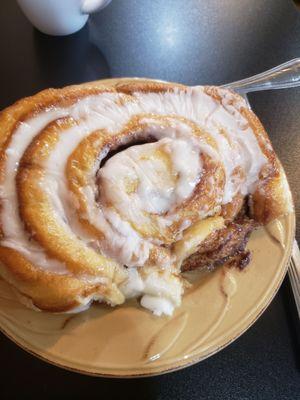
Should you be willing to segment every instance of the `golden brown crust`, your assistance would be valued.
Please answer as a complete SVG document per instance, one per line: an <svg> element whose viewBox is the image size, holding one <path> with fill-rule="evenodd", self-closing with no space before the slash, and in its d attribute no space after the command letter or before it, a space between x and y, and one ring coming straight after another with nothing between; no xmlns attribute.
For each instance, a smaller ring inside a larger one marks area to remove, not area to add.
<svg viewBox="0 0 300 400"><path fill-rule="evenodd" d="M250 211L254 219L263 224L266 224L279 216L290 212L293 206L291 194L287 184L287 180L284 171L280 162L274 151L267 134L258 118L253 112L248 109L244 108L241 113L247 118L249 124L256 136L260 146L263 152L270 162L266 167L262 169L259 183L254 193L253 193L250 205L251 206Z"/></svg>
<svg viewBox="0 0 300 400"><path fill-rule="evenodd" d="M174 88L184 89L187 87L184 85L175 83L161 82L152 81L142 82L138 80L136 81L126 82L122 82L116 85L115 87L117 91L130 95L136 92L140 92L149 93L147 92L162 93L170 90L174 90Z"/></svg>
<svg viewBox="0 0 300 400"><path fill-rule="evenodd" d="M48 311L57 312L67 311L80 305L80 298L85 297L87 293L92 294L104 290L98 285L87 284L83 281L70 276L48 273L34 266L19 253L13 249L2 246L0 248L0 257L1 261L0 268L0 274L6 280L23 295L31 299L34 305L40 309Z"/></svg>
<svg viewBox="0 0 300 400"><path fill-rule="evenodd" d="M60 129L66 129L76 125L71 119L62 119L50 124L35 138L22 157L18 171L17 178L17 184L20 214L30 235L40 244L49 256L59 260L67 265L69 270L75 274L81 274L98 275L99 271L104 272L104 276L111 279L118 265L85 246L81 241L71 235L57 219L47 195L41 185L44 173L43 162L47 157L55 145ZM41 221L47 221L46 225L41 223Z"/></svg>
<svg viewBox="0 0 300 400"><path fill-rule="evenodd" d="M102 273L104 267L103 260L99 254L90 252L82 254L81 269L78 263L77 254L73 253L71 248L69 252L68 268L79 274L77 278L67 275L61 275L46 272L29 262L26 258L16 251L0 245L0 275L9 282L24 295L32 299L34 304L41 309L52 311L66 311L80 305L82 300L93 293L116 304L124 302L124 298L113 282L110 287L98 283L92 284L84 281L80 276L86 272L90 275L94 275L99 267ZM75 103L79 98L103 92L114 92L113 88L104 87L100 84L88 84L71 86L61 89L48 89L33 96L20 100L13 105L2 111L0 115L0 127L1 131L0 140L1 147L0 156L0 183L4 180L6 155L5 151L15 130L19 124L45 109L56 106L65 107ZM41 190L32 186L34 181L28 180L30 174L37 178L43 174L34 163L42 162L47 155L47 146L39 152L39 145L34 141L23 159L18 179L18 187L20 195L27 207L21 207L22 212L41 229L44 226L39 216L44 214L45 218L51 217L48 209L41 210L37 220L37 201L43 194ZM112 262L106 267L107 275L118 282L125 278L120 271L116 272L117 264ZM64 242L59 244L57 235L53 242L52 254L65 253ZM48 145L55 144L54 129L50 127L50 132L44 134L44 138L48 140ZM45 237L46 231L39 233L30 231L35 238L39 237L40 241L49 245L50 241ZM95 258L94 267L87 263L87 257ZM56 127L67 122L65 121L58 121Z"/></svg>
<svg viewBox="0 0 300 400"><path fill-rule="evenodd" d="M102 296L109 301L120 303L124 300L116 286L122 279L122 272L114 262L106 259L96 252L81 245L78 240L70 237L56 220L44 192L40 188L40 183L43 177L43 163L63 130L77 124L71 118L63 118L52 123L36 137L23 155L17 178L17 184L21 216L24 220L27 232L44 248L48 256L56 258L66 265L70 275L61 275L45 271L29 262L22 254L5 246L0 246L0 275L9 282L24 295L29 297L38 308L51 311L63 311L71 309L81 304L81 299L93 294ZM114 87L104 87L100 81L58 89L49 89L17 102L0 113L0 183L3 182L5 171L6 149L16 128L23 122L44 110L53 107L66 107L76 102L79 98L104 92L121 92L129 96L122 101L130 101L132 92L160 92L171 91L178 88L184 90L185 85L151 82L132 81L118 84ZM260 183L251 197L250 206L251 217L260 223L264 224L292 210L292 202L285 175L280 163L273 150L267 135L259 120L252 111L242 107L241 112L248 122L256 137L263 152L269 161L268 165L261 171ZM224 172L220 165L207 156L203 156L204 170L203 176L192 197L187 200L180 209L174 210L182 217L165 232L158 229L154 222L144 229L137 227L141 235L146 237L154 236L164 241L164 245L170 245L176 236L178 226L188 217L192 222L200 208L206 206L211 210L215 209L218 192L224 185ZM86 205L80 188L86 184L86 174L90 169L101 147L108 144L112 148L118 145L118 141L108 143L104 130L93 133L84 140L70 158L66 170L69 188L79 201L78 216L82 224L91 236L101 238L102 232L82 216ZM227 221L233 221L243 206L244 198L238 194L231 203L222 207L219 213ZM112 283L109 290L104 284L87 282L81 276L97 277L100 270ZM142 123L137 119L133 120L120 136L134 135ZM206 87L206 93L220 101L221 97L217 87ZM207 135L189 121L182 121L190 124L197 135ZM156 248L151 257L151 263L159 260L161 256ZM214 176L215 184L212 189L208 187L209 178ZM241 97L234 93L234 102L240 103ZM175 116L164 116L164 124L169 119ZM103 141L94 147L94 141L99 139ZM184 269L191 265L190 261L185 263ZM48 226L41 223L44 217ZM158 123L163 123L162 118L158 117Z"/></svg>
<svg viewBox="0 0 300 400"><path fill-rule="evenodd" d="M79 205L77 211L78 217L91 235L100 238L103 233L88 221L85 217L87 210L86 200L82 190L85 185L90 184L87 179L99 155L104 148L110 150L118 147L125 140L133 143L147 126L142 120L149 117L161 126L169 127L175 121L179 120L184 123L188 124L191 128L194 135L203 137L214 146L217 146L210 137L206 133L201 131L195 124L182 117L165 115L161 116L157 116L142 114L132 118L125 127L117 135L109 136L103 131L96 131L83 140L69 158L66 169L66 173L69 189L73 194ZM203 171L202 178L195 190L194 195L189 198L177 208L171 212L177 215L176 222L164 229L158 224L156 215L148 215L149 220L147 224L141 225L128 221L141 236L145 238L156 238L168 246L173 243L177 234L178 228L188 217L192 222L198 218L199 213L203 210L207 211L216 209L217 204L217 195L224 186L225 179L223 169L219 162L216 162L204 154L202 155ZM210 189L210 183L213 178L215 184Z"/></svg>
<svg viewBox="0 0 300 400"><path fill-rule="evenodd" d="M231 202L226 204L222 206L221 212L221 216L226 220L224 221L233 221L241 211L243 207L245 204L245 198L242 194L238 193L233 199Z"/></svg>
<svg viewBox="0 0 300 400"><path fill-rule="evenodd" d="M241 115L245 118L256 137L260 147L269 162L262 169L258 185L250 200L250 216L260 223L266 224L276 218L287 213L292 212L293 208L293 202L284 171L280 162L273 148L267 133L259 119L246 105L240 108ZM206 92L219 101L221 101L221 96L217 87L212 87L206 86ZM243 99L236 92L231 92L233 98L232 105L237 106Z"/></svg>

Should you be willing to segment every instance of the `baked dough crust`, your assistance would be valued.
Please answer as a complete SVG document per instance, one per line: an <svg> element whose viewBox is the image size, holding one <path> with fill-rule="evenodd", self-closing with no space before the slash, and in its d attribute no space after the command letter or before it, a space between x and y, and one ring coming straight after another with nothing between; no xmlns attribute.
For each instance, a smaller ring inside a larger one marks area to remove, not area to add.
<svg viewBox="0 0 300 400"><path fill-rule="evenodd" d="M67 129L78 124L72 117L67 116L51 122L33 140L22 156L16 179L20 217L23 221L26 233L43 248L47 256L58 260L66 266L68 273L59 274L44 270L31 262L15 248L0 245L0 275L6 280L21 294L32 301L33 305L42 310L57 312L72 310L86 303L88 299L100 299L112 304L121 304L125 299L118 287L125 279L124 266L84 244L60 224L50 203L40 184L44 173L44 162L55 146L60 135ZM0 113L0 185L3 181L5 176L6 151L17 127L49 108L70 106L82 98L103 93L122 93L126 95L122 101L132 101L132 94L136 92L151 93L159 93L179 89L185 91L186 87L178 84L156 83L152 81L118 83L113 87L106 87L100 81L65 87L61 89L49 89L20 100ZM250 197L250 217L261 224L265 224L278 217L291 211L293 207L292 200L284 171L272 147L268 136L258 118L246 106L239 109L252 129L263 153L269 161L261 170L257 187ZM77 201L77 217L84 230L92 237L100 240L105 234L90 222L84 215L88 206L82 190L89 182L90 173L96 159L103 148L115 149L126 140L136 140L143 126L141 116L137 116L113 138L109 137L104 130L92 132L79 145L68 160L66 171L68 189ZM221 166L209 157L203 156L205 175L189 199L174 211L179 216L177 222L164 230L159 230L153 216L149 216L149 224L145 227L135 227L143 238L154 237L162 242L164 246L157 245L151 250L148 264L159 264L163 254L167 256L175 240L179 225L183 223L187 215L193 223L201 206L215 210L218 192L224 185L224 172ZM218 210L217 215L227 221L233 221L243 205L244 196L238 194L231 202ZM206 94L221 102L224 89L208 86L204 88ZM167 125L175 116L158 116L157 123ZM240 108L241 99L239 95L232 94L232 107ZM3 221L0 216L1 243L5 243ZM193 122L182 119L184 123L190 124L197 136L199 128ZM210 177L214 177L214 190L209 190L208 185ZM199 132L205 136L206 132Z"/></svg>

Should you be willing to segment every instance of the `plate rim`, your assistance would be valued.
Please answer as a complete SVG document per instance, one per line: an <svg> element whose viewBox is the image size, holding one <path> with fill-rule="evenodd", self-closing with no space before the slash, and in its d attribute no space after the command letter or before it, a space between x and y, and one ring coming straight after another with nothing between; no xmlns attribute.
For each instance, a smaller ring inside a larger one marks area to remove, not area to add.
<svg viewBox="0 0 300 400"><path fill-rule="evenodd" d="M249 324L236 335L217 348L203 356L195 357L188 363L165 369L161 371L137 374L113 374L94 372L73 367L55 361L50 357L48 358L24 345L20 343L13 337L0 325L0 332L4 334L9 339L20 348L35 357L53 366L55 366L65 370L88 376L117 379L125 379L144 378L163 375L184 369L194 365L214 355L231 344L241 336L261 317L272 301L280 288L286 275L292 252L293 240L291 240L288 249L285 249L284 256L287 259L283 262L282 273L272 294L259 312L249 323ZM289 215L292 217L291 236L294 237L295 231L295 224L296 220L294 211Z"/></svg>
<svg viewBox="0 0 300 400"><path fill-rule="evenodd" d="M296 218L293 201L293 211L282 217L291 218L287 232L290 237L288 241L288 247L284 249L281 264L282 262L281 273L277 280L275 287L257 314L255 314L253 318L249 318L249 323L236 334L224 343L218 346L211 351L204 355L195 355L186 363L178 361L178 365L168 368L158 367L158 370L146 373L141 373L121 374L119 370L116 374L103 373L90 370L86 370L70 366L58 361L54 360L55 357L49 356L43 356L40 352L33 350L25 344L21 343L22 339L20 337L20 342L2 327L0 325L0 332L20 348L35 357L49 364L65 370L89 376L98 377L118 379L128 379L142 378L162 375L178 371L196 364L214 355L235 341L242 335L258 320L268 307L280 288L285 277L291 257L293 242L295 236L296 222ZM114 78L108 78L87 82L93 84L100 83L113 85L118 82L143 81L150 81L171 84L175 82L163 80L140 77L116 77Z"/></svg>

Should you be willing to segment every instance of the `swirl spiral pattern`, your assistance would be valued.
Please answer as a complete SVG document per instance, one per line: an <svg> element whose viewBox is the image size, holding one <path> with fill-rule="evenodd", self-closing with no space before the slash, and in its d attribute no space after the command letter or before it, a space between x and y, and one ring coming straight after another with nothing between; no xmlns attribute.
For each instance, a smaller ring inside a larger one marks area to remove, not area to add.
<svg viewBox="0 0 300 400"><path fill-rule="evenodd" d="M252 217L261 223L265 223L290 210L291 202L283 171L263 128L253 113L249 111L240 97L226 90L214 87L188 87L147 81L121 84L114 87L105 87L98 82L59 89L50 89L20 101L2 112L0 119L1 139L0 170L1 220L0 273L30 305L40 309L52 311L80 310L96 299L114 305L123 303L127 297L142 296L142 304L156 313L170 314L180 303L184 285L180 275L180 266L184 259L196 251L198 244L237 215L247 195L251 197L250 206Z"/></svg>

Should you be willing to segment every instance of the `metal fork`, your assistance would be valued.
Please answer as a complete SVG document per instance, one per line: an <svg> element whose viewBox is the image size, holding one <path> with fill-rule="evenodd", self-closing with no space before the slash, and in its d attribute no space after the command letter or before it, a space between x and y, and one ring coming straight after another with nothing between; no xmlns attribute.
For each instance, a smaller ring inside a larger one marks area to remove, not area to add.
<svg viewBox="0 0 300 400"><path fill-rule="evenodd" d="M290 88L300 86L300 58L296 58L269 70L251 77L231 83L223 85L222 87L234 90L244 97L250 109L251 107L247 97L247 93L256 91L277 89ZM298 244L296 240L294 240L288 273L298 313L298 316L300 320L300 253Z"/></svg>

